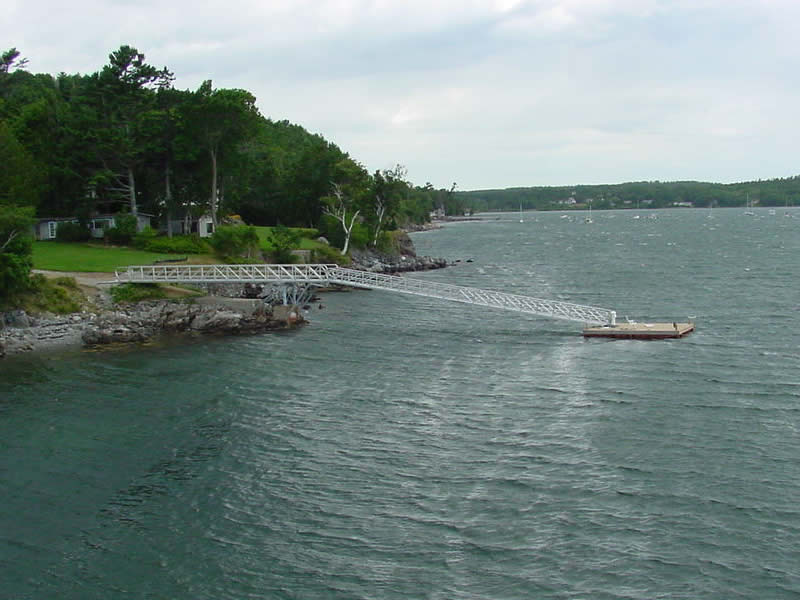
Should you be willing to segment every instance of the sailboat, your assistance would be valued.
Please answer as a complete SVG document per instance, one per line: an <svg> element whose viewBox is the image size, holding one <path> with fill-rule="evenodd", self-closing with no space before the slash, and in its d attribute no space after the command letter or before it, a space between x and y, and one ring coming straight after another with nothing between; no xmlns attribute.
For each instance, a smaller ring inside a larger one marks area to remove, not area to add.
<svg viewBox="0 0 800 600"><path fill-rule="evenodd" d="M749 192L747 195L746 205L746 209L743 215L752 216L755 214L752 209L752 206L749 197Z"/></svg>
<svg viewBox="0 0 800 600"><path fill-rule="evenodd" d="M585 219L585 223L593 223L593 221L591 215L591 203L589 203L589 210L588 215Z"/></svg>
<svg viewBox="0 0 800 600"><path fill-rule="evenodd" d="M524 221L522 217L522 203L520 203L519 216L520 216L519 221L521 223L525 222Z"/></svg>

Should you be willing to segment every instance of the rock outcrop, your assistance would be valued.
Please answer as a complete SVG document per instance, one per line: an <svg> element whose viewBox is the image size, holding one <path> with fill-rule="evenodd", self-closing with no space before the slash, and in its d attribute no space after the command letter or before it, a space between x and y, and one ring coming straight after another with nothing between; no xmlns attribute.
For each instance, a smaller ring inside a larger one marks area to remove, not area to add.
<svg viewBox="0 0 800 600"><path fill-rule="evenodd" d="M445 258L418 257L412 241L408 235L402 235L395 238L396 249L391 253L380 252L375 250L361 250L357 249L351 250L352 267L358 269L389 274L416 271L422 271L447 267L449 263Z"/></svg>
<svg viewBox="0 0 800 600"><path fill-rule="evenodd" d="M163 333L224 334L254 333L290 327L303 322L302 312L288 307L272 307L256 300L218 299L208 298L196 303L178 303L166 301L148 301L97 313L84 312L65 316L46 315L32 316L16 310L14 316L0 315L0 356L74 345L96 346L113 343L142 342Z"/></svg>

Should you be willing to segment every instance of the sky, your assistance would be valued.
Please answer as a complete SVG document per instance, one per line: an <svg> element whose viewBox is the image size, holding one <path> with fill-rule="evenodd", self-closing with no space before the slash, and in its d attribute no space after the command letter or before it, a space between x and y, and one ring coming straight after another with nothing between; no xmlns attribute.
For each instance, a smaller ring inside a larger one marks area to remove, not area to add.
<svg viewBox="0 0 800 600"><path fill-rule="evenodd" d="M138 48L149 64L174 71L178 89L195 89L207 78L218 88L244 88L253 93L263 116L297 123L337 145L370 171L404 165L413 184L469 190L528 186L690 180L726 183L799 175L800 44L795 37L800 11L799 0L392 0L128 0L5 0L0 29L0 50L17 47L32 73L93 73L107 63L109 53L125 44Z"/></svg>

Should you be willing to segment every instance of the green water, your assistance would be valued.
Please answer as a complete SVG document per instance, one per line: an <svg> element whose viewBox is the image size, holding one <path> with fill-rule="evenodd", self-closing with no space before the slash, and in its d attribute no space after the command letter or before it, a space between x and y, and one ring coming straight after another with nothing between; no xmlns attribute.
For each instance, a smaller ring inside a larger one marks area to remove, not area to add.
<svg viewBox="0 0 800 600"><path fill-rule="evenodd" d="M655 342L583 339L578 324L380 292L329 293L309 314L311 325L290 333L160 344L99 353L77 352L6 359L0 369L0 598L392 598L633 598L796 598L800 596L800 379L799 370L800 211L791 218L758 211L755 219L732 209L641 212L593 213L594 224L550 213L461 224L413 236L419 252L463 261L452 268L412 276L595 305L637 320L697 320L697 331L685 339Z"/></svg>

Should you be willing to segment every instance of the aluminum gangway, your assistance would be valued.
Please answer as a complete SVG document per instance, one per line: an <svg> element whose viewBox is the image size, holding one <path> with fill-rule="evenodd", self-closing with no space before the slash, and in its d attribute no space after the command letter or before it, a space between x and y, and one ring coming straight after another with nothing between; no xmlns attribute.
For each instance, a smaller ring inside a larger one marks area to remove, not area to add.
<svg viewBox="0 0 800 600"><path fill-rule="evenodd" d="M560 319L600 325L616 325L616 314L613 310L496 291L441 283L413 277L404 277L344 268L333 264L278 265L270 264L244 264L240 265L170 265L132 266L115 271L115 283L268 283L301 284L318 286L341 285L367 289L376 289L452 301Z"/></svg>

